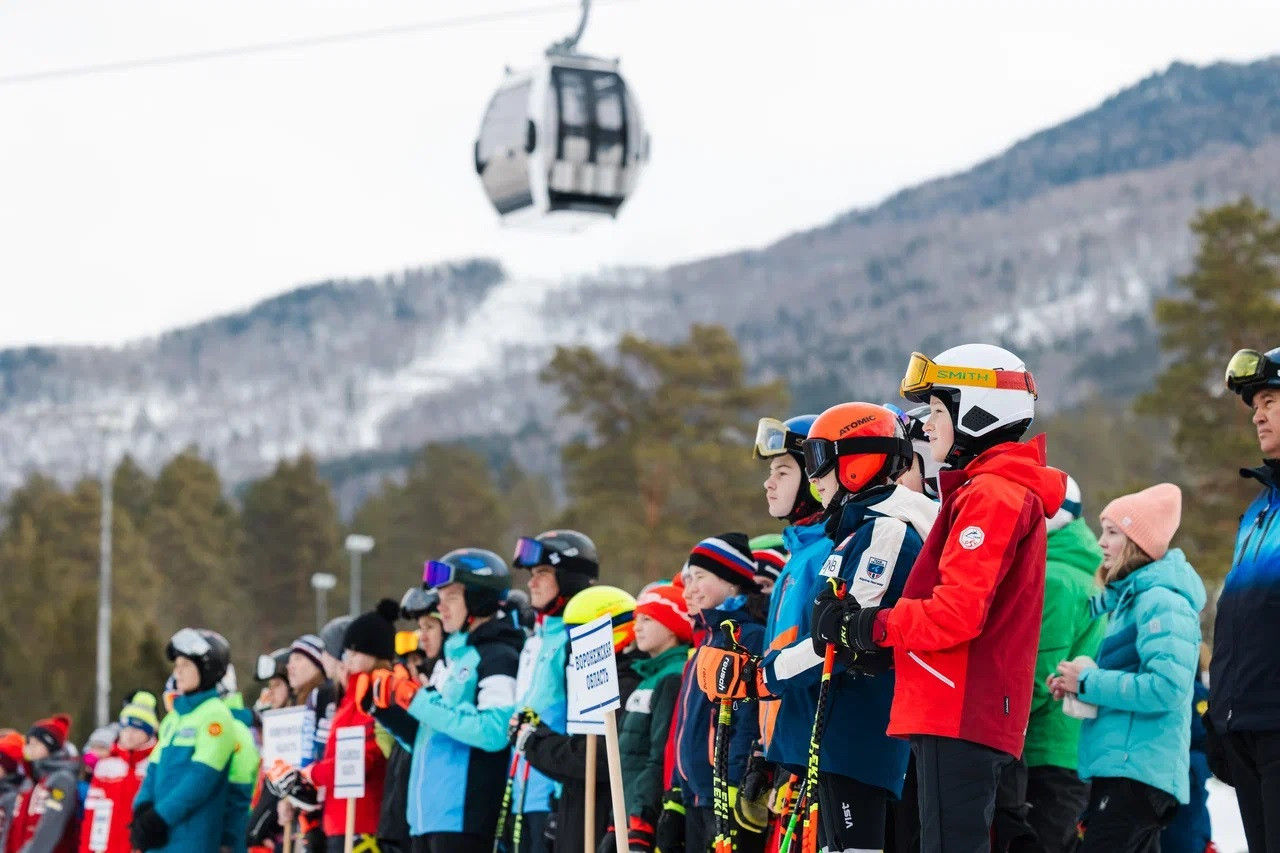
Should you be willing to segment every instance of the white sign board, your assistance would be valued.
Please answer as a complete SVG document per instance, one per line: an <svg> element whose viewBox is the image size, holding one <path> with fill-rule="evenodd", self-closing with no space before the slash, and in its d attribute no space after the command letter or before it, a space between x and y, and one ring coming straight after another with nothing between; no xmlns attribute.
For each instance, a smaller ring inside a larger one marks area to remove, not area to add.
<svg viewBox="0 0 1280 853"><path fill-rule="evenodd" d="M264 766L269 767L278 759L293 767L302 767L305 759L310 759L315 724L313 712L303 706L262 711L262 757Z"/></svg>
<svg viewBox="0 0 1280 853"><path fill-rule="evenodd" d="M336 799L359 799L365 795L365 746L366 730L364 726L350 726L337 729L335 733L336 740L335 763L335 781L333 794Z"/></svg>
<svg viewBox="0 0 1280 853"><path fill-rule="evenodd" d="M613 639L612 618L608 613L591 622L569 628L570 648L568 671L568 707L567 730L569 734L605 734L604 711L620 708L620 693Z"/></svg>

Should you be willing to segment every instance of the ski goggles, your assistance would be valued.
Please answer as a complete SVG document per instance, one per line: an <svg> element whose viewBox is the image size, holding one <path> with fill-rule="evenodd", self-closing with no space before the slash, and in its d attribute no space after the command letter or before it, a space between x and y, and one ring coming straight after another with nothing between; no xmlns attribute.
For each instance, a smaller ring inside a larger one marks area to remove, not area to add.
<svg viewBox="0 0 1280 853"><path fill-rule="evenodd" d="M913 352L899 389L903 397L918 402L926 402L929 395L935 385L947 386L981 387L1029 392L1033 398L1039 399L1033 377L1029 371L1000 370L952 365L939 365L928 357L918 352Z"/></svg>
<svg viewBox="0 0 1280 853"><path fill-rule="evenodd" d="M800 443L804 437L799 434L791 432L782 421L772 418L761 418L758 422L753 451L753 458L772 458L788 452L801 452Z"/></svg>
<svg viewBox="0 0 1280 853"><path fill-rule="evenodd" d="M259 655L256 662L255 669L255 679L260 682L265 682L276 676L278 669L277 661L273 655Z"/></svg>
<svg viewBox="0 0 1280 853"><path fill-rule="evenodd" d="M531 537L520 537L517 541L512 560L512 567L529 570L541 566L557 567L567 559L559 551Z"/></svg>
<svg viewBox="0 0 1280 853"><path fill-rule="evenodd" d="M436 589L454 583L456 579L456 570L454 566L445 562L434 560L429 560L424 563L423 578L423 585L425 589Z"/></svg>
<svg viewBox="0 0 1280 853"><path fill-rule="evenodd" d="M169 642L170 657L181 656L193 659L200 658L210 653L212 648L207 639L195 629L189 628L184 628L175 633Z"/></svg>
<svg viewBox="0 0 1280 853"><path fill-rule="evenodd" d="M811 480L823 476L834 468L840 457L864 454L882 454L900 457L907 460L913 459L914 449L909 439L899 436L889 437L863 436L834 440L815 438L806 438L801 444L805 462L805 474Z"/></svg>
<svg viewBox="0 0 1280 853"><path fill-rule="evenodd" d="M402 657L418 650L420 646L420 639L417 631L398 631L395 636L395 652L398 657Z"/></svg>
<svg viewBox="0 0 1280 853"><path fill-rule="evenodd" d="M1242 349L1233 355L1226 368L1225 379L1228 389L1234 393L1240 394L1246 387L1272 380L1280 379L1280 363L1272 359L1267 355L1251 349Z"/></svg>

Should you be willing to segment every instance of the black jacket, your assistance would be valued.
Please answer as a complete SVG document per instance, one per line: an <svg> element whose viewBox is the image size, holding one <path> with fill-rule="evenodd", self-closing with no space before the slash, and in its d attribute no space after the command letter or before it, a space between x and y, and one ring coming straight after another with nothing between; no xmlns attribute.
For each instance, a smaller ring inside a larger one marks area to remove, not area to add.
<svg viewBox="0 0 1280 853"><path fill-rule="evenodd" d="M563 785L556 813L557 834L554 846L555 850L578 851L584 849L584 828L586 793L586 735L569 735L556 732L543 724L530 736L525 748L525 755L531 766ZM598 738L596 752L595 837L592 841L593 850L598 845L612 821L607 756L603 738ZM638 652L626 652L618 656L617 663L621 703L624 708L640 679L633 669L633 663L640 657Z"/></svg>

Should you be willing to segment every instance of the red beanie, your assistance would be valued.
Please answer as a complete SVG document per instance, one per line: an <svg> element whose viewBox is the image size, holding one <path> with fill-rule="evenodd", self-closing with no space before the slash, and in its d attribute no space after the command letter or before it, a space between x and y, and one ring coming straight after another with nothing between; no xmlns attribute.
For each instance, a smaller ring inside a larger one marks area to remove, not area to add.
<svg viewBox="0 0 1280 853"><path fill-rule="evenodd" d="M692 627L681 592L672 585L664 585L655 587L642 595L637 603L634 611L636 615L644 615L657 621L673 632L681 644L690 644L692 640Z"/></svg>
<svg viewBox="0 0 1280 853"><path fill-rule="evenodd" d="M50 753L58 752L64 745L67 739L71 725L71 718L65 714L55 714L52 718L37 721L28 732L27 737L37 739L47 747Z"/></svg>

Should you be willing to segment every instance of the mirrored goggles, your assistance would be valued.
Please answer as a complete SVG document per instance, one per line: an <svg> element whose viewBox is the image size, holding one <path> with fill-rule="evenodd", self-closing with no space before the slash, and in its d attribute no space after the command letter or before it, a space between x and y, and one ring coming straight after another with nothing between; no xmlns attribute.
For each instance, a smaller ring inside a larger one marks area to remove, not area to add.
<svg viewBox="0 0 1280 853"><path fill-rule="evenodd" d="M258 681L267 681L276 676L277 670L277 663L273 655L258 655L255 667L255 676Z"/></svg>
<svg viewBox="0 0 1280 853"><path fill-rule="evenodd" d="M175 633L171 639L169 644L174 654L194 659L202 657L210 653L211 646L207 639L195 629L189 628L184 628Z"/></svg>
<svg viewBox="0 0 1280 853"><path fill-rule="evenodd" d="M907 460L911 459L914 451L910 441L904 437L859 436L845 439L833 440L817 438L807 438L802 443L806 476L811 480L825 475L834 468L840 457L864 454L882 454L899 456Z"/></svg>
<svg viewBox="0 0 1280 853"><path fill-rule="evenodd" d="M788 452L800 452L800 442L804 439L800 434L789 431L783 422L774 418L761 418L758 422L753 451L753 458L772 458Z"/></svg>
<svg viewBox="0 0 1280 853"><path fill-rule="evenodd" d="M549 558L553 551L541 542L531 537L520 537L517 541L511 564L516 568L531 569L540 565L549 565Z"/></svg>
<svg viewBox="0 0 1280 853"><path fill-rule="evenodd" d="M423 578L423 586L427 589L435 589L453 583L455 579L455 568L447 563L435 560L429 560L424 563Z"/></svg>
<svg viewBox="0 0 1280 853"><path fill-rule="evenodd" d="M1261 352L1249 349L1242 349L1233 355L1226 368L1225 379L1228 389L1235 393L1240 393L1245 387L1280 377L1280 364Z"/></svg>
<svg viewBox="0 0 1280 853"><path fill-rule="evenodd" d="M930 358L918 352L913 352L899 389L903 397L918 402L925 402L935 384L945 387L965 386L1024 391L1038 399L1033 376L1029 371L1000 370L952 365L938 365Z"/></svg>

